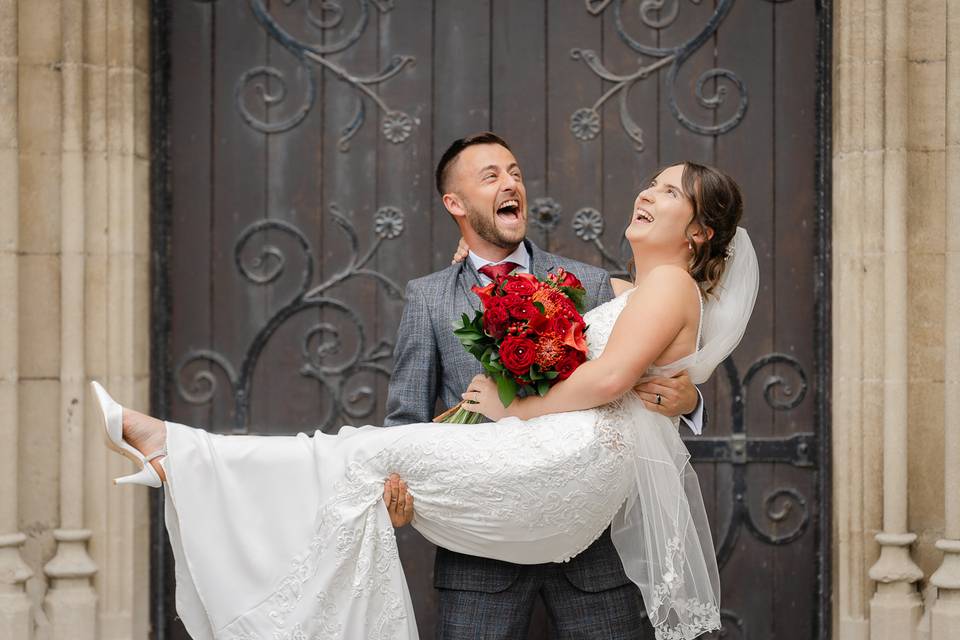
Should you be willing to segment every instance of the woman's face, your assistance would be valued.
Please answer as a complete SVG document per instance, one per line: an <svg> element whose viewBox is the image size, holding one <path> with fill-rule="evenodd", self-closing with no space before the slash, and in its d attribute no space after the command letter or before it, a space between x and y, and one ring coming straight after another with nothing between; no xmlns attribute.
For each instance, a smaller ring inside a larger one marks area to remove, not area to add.
<svg viewBox="0 0 960 640"><path fill-rule="evenodd" d="M684 165L675 165L666 169L656 176L648 186L639 193L634 203L633 216L625 234L630 243L640 243L648 247L661 247L668 250L677 249L687 250L686 230L693 217L693 205L681 188Z"/></svg>

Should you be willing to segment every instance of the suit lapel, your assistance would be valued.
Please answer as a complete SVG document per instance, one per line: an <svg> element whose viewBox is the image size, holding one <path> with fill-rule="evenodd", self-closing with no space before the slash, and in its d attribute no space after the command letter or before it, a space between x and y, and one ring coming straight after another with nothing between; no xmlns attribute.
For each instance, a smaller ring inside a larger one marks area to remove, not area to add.
<svg viewBox="0 0 960 640"><path fill-rule="evenodd" d="M530 272L540 278L545 278L547 273L558 266L555 256L542 250L530 240L524 240L530 255Z"/></svg>

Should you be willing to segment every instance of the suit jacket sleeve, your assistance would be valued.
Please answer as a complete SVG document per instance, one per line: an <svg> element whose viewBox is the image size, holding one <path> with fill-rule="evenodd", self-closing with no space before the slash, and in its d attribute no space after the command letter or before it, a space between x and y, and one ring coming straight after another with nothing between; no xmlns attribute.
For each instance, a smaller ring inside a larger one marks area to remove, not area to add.
<svg viewBox="0 0 960 640"><path fill-rule="evenodd" d="M601 277L597 295L597 305L602 304L614 298L611 280L608 274L605 271L603 277Z"/></svg>
<svg viewBox="0 0 960 640"><path fill-rule="evenodd" d="M439 362L436 339L423 293L413 282L407 284L405 297L406 301L398 329L394 354L394 369L390 379L387 399L385 425L390 426L401 424L424 423L431 420L437 397L437 377Z"/></svg>

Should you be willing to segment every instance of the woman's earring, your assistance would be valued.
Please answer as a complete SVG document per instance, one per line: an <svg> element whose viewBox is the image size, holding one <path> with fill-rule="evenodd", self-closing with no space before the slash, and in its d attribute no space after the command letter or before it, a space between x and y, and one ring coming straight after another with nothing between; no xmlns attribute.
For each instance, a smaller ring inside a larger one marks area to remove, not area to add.
<svg viewBox="0 0 960 640"><path fill-rule="evenodd" d="M692 242L688 241L688 250L692 252L693 251Z"/></svg>

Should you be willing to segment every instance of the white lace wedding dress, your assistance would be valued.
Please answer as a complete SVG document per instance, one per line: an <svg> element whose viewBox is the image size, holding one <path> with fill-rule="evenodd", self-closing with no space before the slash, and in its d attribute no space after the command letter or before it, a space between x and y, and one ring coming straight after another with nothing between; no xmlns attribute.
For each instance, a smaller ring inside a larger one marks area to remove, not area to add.
<svg viewBox="0 0 960 640"><path fill-rule="evenodd" d="M417 638L417 629L391 523L382 501L384 479L394 471L402 476L415 500L414 526L430 541L453 551L523 564L566 561L588 547L609 526L627 575L638 584L659 640L690 639L719 626L719 586L712 542L697 482L674 421L646 410L632 391L618 401L597 409L549 415L525 422L514 418L478 425L421 424L392 427L343 427L337 435L278 437L222 436L168 422L165 517L175 558L176 609L194 640L308 640L340 638ZM601 353L629 292L587 313L589 357ZM695 369L696 354L675 365Z"/></svg>

